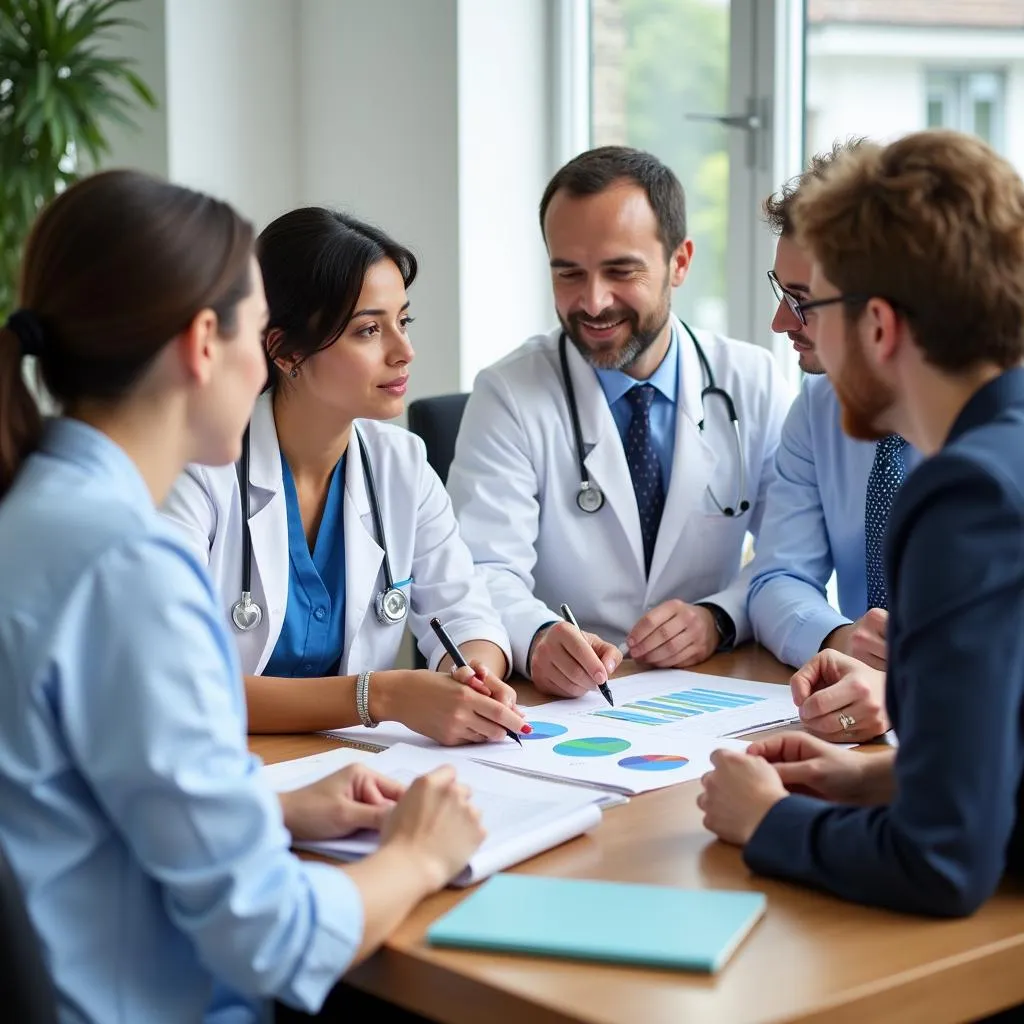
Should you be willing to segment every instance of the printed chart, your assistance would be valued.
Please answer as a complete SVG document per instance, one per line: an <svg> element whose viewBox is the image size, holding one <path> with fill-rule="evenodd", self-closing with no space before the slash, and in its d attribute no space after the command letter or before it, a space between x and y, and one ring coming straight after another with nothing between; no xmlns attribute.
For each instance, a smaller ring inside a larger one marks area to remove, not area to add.
<svg viewBox="0 0 1024 1024"><path fill-rule="evenodd" d="M710 768L710 753L721 747L743 750L747 745L732 735L793 721L797 716L788 687L671 670L647 672L614 680L611 685L616 704L610 707L599 693L543 705L541 721L530 720L535 741L518 750L501 743L483 745L474 754L479 760L549 777L570 779L603 786L630 794L671 785L698 777Z"/></svg>
<svg viewBox="0 0 1024 1024"><path fill-rule="evenodd" d="M724 690L718 691L702 687L671 692L646 699L637 699L615 708L611 707L593 712L594 717L607 718L647 726L658 726L671 725L687 719L733 709L751 707L763 702L766 697L741 694Z"/></svg>
<svg viewBox="0 0 1024 1024"><path fill-rule="evenodd" d="M597 691L577 699L553 701L535 709L537 717L528 719L533 731L521 735L522 747L509 740L447 748L444 755L453 761L469 759L543 777L584 782L629 795L698 778L711 767L709 757L716 748L745 749L747 744L733 736L799 720L787 686L739 680L677 670L643 672L611 681L615 704L612 708ZM436 748L437 743L389 721L376 730L353 728L338 731L340 737L388 746L400 742Z"/></svg>
<svg viewBox="0 0 1024 1024"><path fill-rule="evenodd" d="M615 737L583 737L558 743L552 749L555 754L568 757L601 757L617 754L629 749L631 745L628 741Z"/></svg>
<svg viewBox="0 0 1024 1024"><path fill-rule="evenodd" d="M644 771L665 771L678 770L689 763L689 759L680 755L649 754L647 755L630 756L618 761L618 766L629 769Z"/></svg>

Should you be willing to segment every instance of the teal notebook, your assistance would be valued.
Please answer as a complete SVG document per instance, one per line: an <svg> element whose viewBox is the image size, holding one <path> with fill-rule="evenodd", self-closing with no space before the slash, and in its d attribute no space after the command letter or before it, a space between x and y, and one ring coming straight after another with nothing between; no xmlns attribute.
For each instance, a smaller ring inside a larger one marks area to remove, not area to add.
<svg viewBox="0 0 1024 1024"><path fill-rule="evenodd" d="M766 897L760 892L689 890L658 886L497 874L430 927L427 934L428 943L435 945L711 972L719 970L766 910Z"/></svg>

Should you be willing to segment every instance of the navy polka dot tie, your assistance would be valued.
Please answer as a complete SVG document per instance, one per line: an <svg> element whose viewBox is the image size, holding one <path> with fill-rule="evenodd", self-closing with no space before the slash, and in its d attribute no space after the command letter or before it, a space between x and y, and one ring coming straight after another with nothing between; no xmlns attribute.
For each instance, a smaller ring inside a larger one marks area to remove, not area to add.
<svg viewBox="0 0 1024 1024"><path fill-rule="evenodd" d="M650 384L640 384L630 389L625 396L632 410L631 418L624 444L625 452L638 507L644 551L645 571L649 573L652 556L664 506L665 496L660 464L652 439L650 424L650 410L656 394L654 386Z"/></svg>
<svg viewBox="0 0 1024 1024"><path fill-rule="evenodd" d="M907 443L901 436L893 434L877 441L875 456L867 485L865 515L866 571L868 607L888 609L888 599L882 554L883 540L895 496L905 477L904 453Z"/></svg>

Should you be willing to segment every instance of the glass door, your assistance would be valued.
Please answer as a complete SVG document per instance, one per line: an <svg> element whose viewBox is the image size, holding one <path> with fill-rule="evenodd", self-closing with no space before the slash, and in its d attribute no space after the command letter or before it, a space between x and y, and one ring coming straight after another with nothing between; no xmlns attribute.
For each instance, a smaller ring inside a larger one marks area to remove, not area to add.
<svg viewBox="0 0 1024 1024"><path fill-rule="evenodd" d="M771 246L759 214L760 201L785 177L799 170L800 150L798 132L802 98L801 63L788 67L782 88L776 89L776 65L787 60L792 10L803 11L800 0L753 0L589 0L590 103L589 144L626 144L654 152L677 173L686 191L689 232L695 244L694 262L686 283L676 292L675 311L694 325L772 347L771 304L764 272L771 264Z"/></svg>

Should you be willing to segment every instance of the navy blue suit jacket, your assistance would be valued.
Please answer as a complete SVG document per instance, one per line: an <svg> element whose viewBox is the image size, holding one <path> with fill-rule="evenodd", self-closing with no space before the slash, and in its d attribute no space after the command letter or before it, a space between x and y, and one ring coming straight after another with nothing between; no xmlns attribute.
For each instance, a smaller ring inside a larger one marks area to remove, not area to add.
<svg viewBox="0 0 1024 1024"><path fill-rule="evenodd" d="M890 599L887 707L900 742L895 761L895 797L889 805L869 808L843 806L792 794L772 808L745 849L745 859L753 870L806 883L855 901L910 912L947 916L968 915L993 893L1005 872L1024 875L1024 432L1024 370L1014 368L982 388L965 406L941 451L914 471L901 489L891 515L886 540L886 567Z"/></svg>

